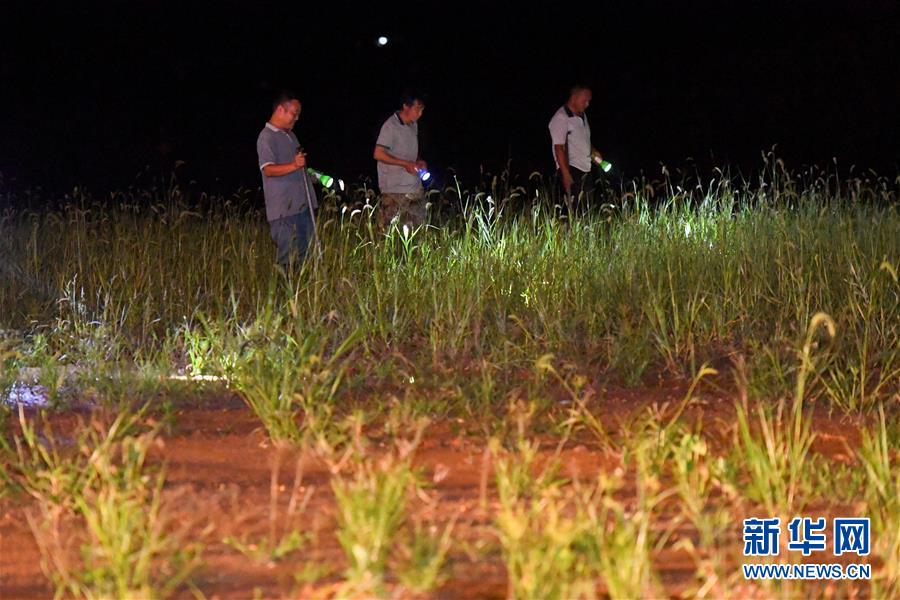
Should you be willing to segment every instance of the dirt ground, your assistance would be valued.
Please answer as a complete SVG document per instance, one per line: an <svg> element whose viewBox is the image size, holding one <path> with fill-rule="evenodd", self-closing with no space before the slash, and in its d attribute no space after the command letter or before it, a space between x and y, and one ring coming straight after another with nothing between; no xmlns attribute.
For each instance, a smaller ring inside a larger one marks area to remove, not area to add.
<svg viewBox="0 0 900 600"><path fill-rule="evenodd" d="M299 597L331 596L338 589L346 562L335 535L336 519L328 462L313 453L278 450L269 442L259 421L237 396L224 395L197 403L178 401L172 426L161 435L162 443L152 452L152 464L165 464L165 497L173 507L175 519L190 529L191 537L204 543L203 564L193 577L194 586L208 598ZM446 565L447 581L431 595L442 598L504 598L507 594L506 572L492 521L497 505L486 439L477 424L451 419L431 423L415 455L415 463L428 485L421 496L407 503L410 519L442 527L455 519L454 542ZM35 506L21 493L0 500L0 598L47 598L54 590L42 572L40 555L25 516ZM286 524L284 516L294 485L298 459L303 461L299 494L310 496L304 510L292 525L312 534L307 546L275 563L258 564L222 541L229 535L257 541L268 532L273 465L279 461L278 482L279 532ZM678 403L684 396L688 383L679 381L636 389L608 389L602 402L594 398L588 406L615 439L622 422L647 406ZM589 432L577 432L561 451L562 475L585 478L618 467L622 457L615 444L605 450ZM685 415L685 420L701 419L716 451L726 450L734 427L734 395L707 390ZM687 551L672 548L679 538L693 535L689 525L676 526L666 547L654 554L654 565L668 594L678 597L693 581L696 566ZM859 445L857 423L821 412L813 420L817 438L813 450L837 461L848 462L847 448ZM314 584L295 581L295 575L311 561L328 567ZM52 417L56 430L64 432L77 426L79 415L63 414ZM553 434L540 433L543 454L549 457L559 440ZM740 552L741 525L736 519L727 544ZM373 439L373 452L390 444L389 438ZM175 596L192 597L192 590L182 586ZM664 510L657 528L669 528Z"/></svg>

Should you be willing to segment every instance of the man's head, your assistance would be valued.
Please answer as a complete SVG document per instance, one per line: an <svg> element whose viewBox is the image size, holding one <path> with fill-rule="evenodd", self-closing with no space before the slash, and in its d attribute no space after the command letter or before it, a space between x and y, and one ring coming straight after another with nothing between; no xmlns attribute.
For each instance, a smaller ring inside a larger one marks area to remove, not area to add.
<svg viewBox="0 0 900 600"><path fill-rule="evenodd" d="M274 98L272 106L272 115L269 121L277 127L284 130L292 130L299 117L301 110L301 103L295 94L286 91L280 93Z"/></svg>
<svg viewBox="0 0 900 600"><path fill-rule="evenodd" d="M570 109L577 113L583 113L588 107L592 99L592 92L589 86L582 84L576 84L571 88L568 103L567 103Z"/></svg>
<svg viewBox="0 0 900 600"><path fill-rule="evenodd" d="M401 106L400 115L405 123L416 122L423 114L425 107L425 96L420 92L406 90L401 97Z"/></svg>

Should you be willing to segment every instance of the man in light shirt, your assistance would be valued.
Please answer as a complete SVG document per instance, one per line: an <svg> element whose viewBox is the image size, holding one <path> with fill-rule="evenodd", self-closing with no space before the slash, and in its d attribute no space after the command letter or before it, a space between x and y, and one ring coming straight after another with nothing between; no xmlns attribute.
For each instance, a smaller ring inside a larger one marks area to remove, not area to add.
<svg viewBox="0 0 900 600"><path fill-rule="evenodd" d="M274 99L272 114L260 133L257 142L258 163L262 176L267 218L272 238L276 245L277 263L284 266L292 262L299 263L305 258L311 240L314 235L313 217L310 212L310 206L317 207L317 201L306 171L306 158L293 131L301 111L301 103L296 96L288 92L283 92Z"/></svg>
<svg viewBox="0 0 900 600"><path fill-rule="evenodd" d="M381 194L378 207L377 217L379 225L383 228L396 218L398 222L416 227L424 224L427 218L423 186L420 179L419 170L427 170L427 164L419 157L418 132L418 121L424 112L425 104L422 95L412 92L405 92L401 99L401 109L389 116L380 129L373 155L377 163L378 181Z"/></svg>
<svg viewBox="0 0 900 600"><path fill-rule="evenodd" d="M603 157L592 145L589 124L586 112L592 98L592 90L587 86L580 83L571 88L569 98L566 103L557 110L550 121L549 126L553 156L557 168L557 172L570 214L574 201L581 200L588 204L594 189L594 180L591 172L594 159L599 160Z"/></svg>

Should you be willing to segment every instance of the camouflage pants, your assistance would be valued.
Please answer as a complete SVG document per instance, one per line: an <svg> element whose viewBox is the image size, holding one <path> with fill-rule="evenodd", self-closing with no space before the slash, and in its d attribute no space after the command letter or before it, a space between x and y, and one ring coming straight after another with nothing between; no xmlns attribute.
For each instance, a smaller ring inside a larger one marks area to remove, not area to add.
<svg viewBox="0 0 900 600"><path fill-rule="evenodd" d="M420 192L407 194L385 193L381 195L377 209L377 220L380 227L384 229L396 218L399 225L407 224L414 228L425 224L427 214L424 194Z"/></svg>

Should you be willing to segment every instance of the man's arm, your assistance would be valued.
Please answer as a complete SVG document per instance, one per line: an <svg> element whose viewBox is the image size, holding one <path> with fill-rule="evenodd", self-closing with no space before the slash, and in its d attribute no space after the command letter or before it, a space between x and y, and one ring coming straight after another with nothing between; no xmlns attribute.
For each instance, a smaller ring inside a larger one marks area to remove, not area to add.
<svg viewBox="0 0 900 600"><path fill-rule="evenodd" d="M382 145L376 145L373 154L375 160L389 165L400 166L404 168L409 174L417 174L417 167L416 162L404 160L391 155Z"/></svg>
<svg viewBox="0 0 900 600"><path fill-rule="evenodd" d="M554 147L554 151L561 174L563 187L568 193L571 188L573 181L569 167L569 162L565 144L556 144Z"/></svg>
<svg viewBox="0 0 900 600"><path fill-rule="evenodd" d="M286 175L302 169L306 166L305 154L301 152L296 154L294 161L290 163L274 164L267 164L262 167L262 172L269 177L277 177Z"/></svg>
<svg viewBox="0 0 900 600"><path fill-rule="evenodd" d="M293 161L286 163L276 163L276 153L269 135L265 131L259 135L257 142L258 163L261 171L266 177L277 177L287 175L296 171L302 169L306 166L305 153L298 151L295 156Z"/></svg>
<svg viewBox="0 0 900 600"><path fill-rule="evenodd" d="M562 184L565 192L569 194L573 181L569 165L569 161L566 143L568 134L568 127L566 117L560 112L554 115L549 124L549 131L553 147L553 151L562 179Z"/></svg>

